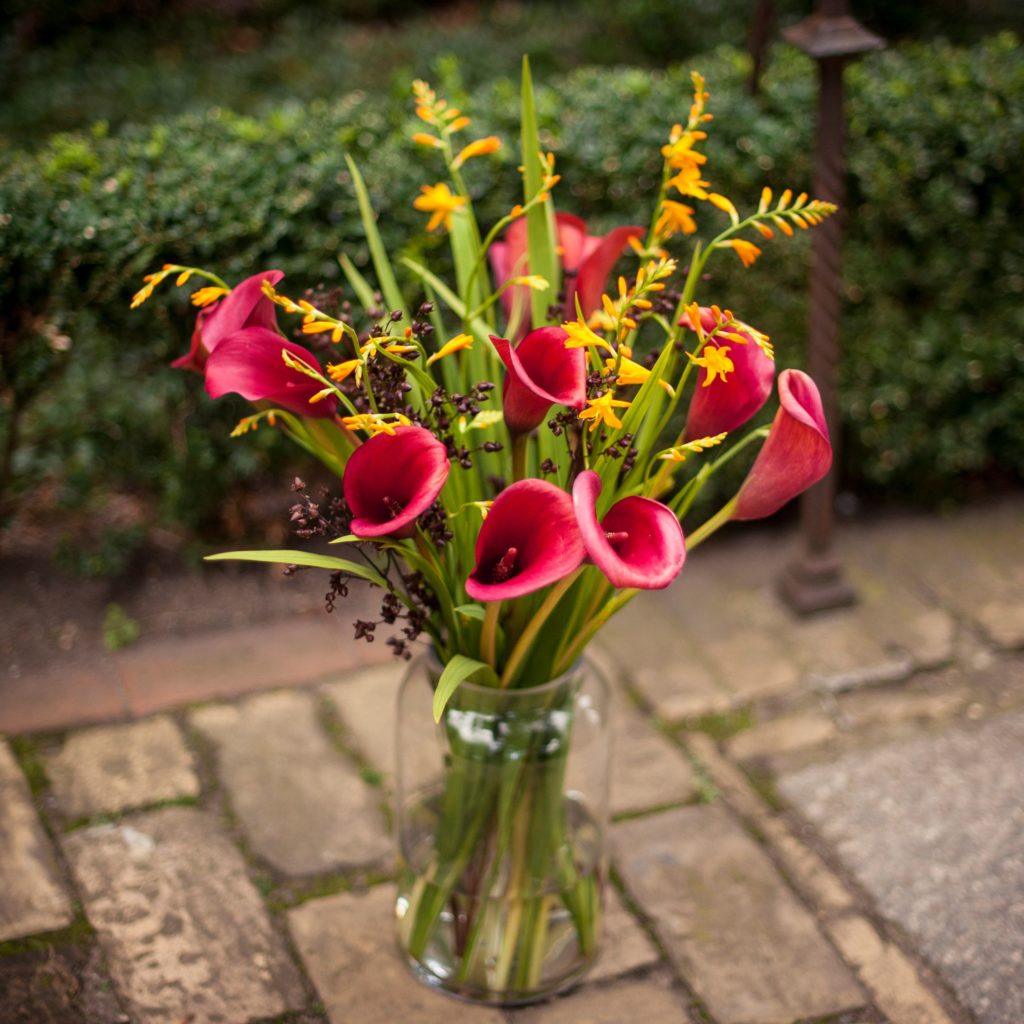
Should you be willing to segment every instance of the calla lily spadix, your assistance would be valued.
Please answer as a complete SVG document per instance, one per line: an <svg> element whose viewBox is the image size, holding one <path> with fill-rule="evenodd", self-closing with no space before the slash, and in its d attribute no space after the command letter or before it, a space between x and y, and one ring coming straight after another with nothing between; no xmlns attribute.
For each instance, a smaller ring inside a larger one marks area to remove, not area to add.
<svg viewBox="0 0 1024 1024"><path fill-rule="evenodd" d="M764 405L771 393L775 372L775 365L752 336L738 327L728 329L728 333L741 335L747 339L745 343L717 336L706 343L704 349L715 347L727 349L727 356L734 366L724 379L715 379L705 387L709 371L700 366L686 421L684 440L692 440L732 431L746 422ZM700 308L701 328L707 335L715 328L715 320L710 308ZM690 325L687 317L684 324Z"/></svg>
<svg viewBox="0 0 1024 1024"><path fill-rule="evenodd" d="M276 330L275 305L262 292L263 280L275 286L285 276L280 270L267 270L245 279L221 299L199 311L191 340L190 352L171 363L174 368L189 369L202 373L208 357L225 338L245 328L254 327Z"/></svg>
<svg viewBox="0 0 1024 1024"><path fill-rule="evenodd" d="M316 369L321 370L319 362L309 350L264 327L250 327L236 332L220 341L205 362L205 388L212 399L228 393L236 393L251 401L265 401L301 416L313 418L332 418L337 411L337 398L332 393L311 404L311 399L324 389L321 383L286 364L282 355L282 350Z"/></svg>
<svg viewBox="0 0 1024 1024"><path fill-rule="evenodd" d="M686 553L683 532L676 515L665 505L646 497L628 496L615 503L599 523L595 505L603 487L598 473L588 470L578 476L573 486L573 501L577 520L587 554L615 588L660 589L666 587L681 572Z"/></svg>
<svg viewBox="0 0 1024 1024"><path fill-rule="evenodd" d="M466 591L472 599L485 602L516 598L540 589L569 575L582 564L585 551L570 495L550 482L531 478L514 483L501 492L495 500L478 534L475 551L476 564L466 583Z"/></svg>
<svg viewBox="0 0 1024 1024"><path fill-rule="evenodd" d="M446 447L427 429L411 426L395 426L393 434L380 432L358 447L349 459L342 482L345 499L353 515L351 530L356 536L368 538L386 536L401 538L412 536L415 530L415 520L435 502L447 479L450 466Z"/></svg>
<svg viewBox="0 0 1024 1024"><path fill-rule="evenodd" d="M636 225L620 226L604 236L588 235L586 224L581 218L567 213L556 213L557 242L565 279L565 318L575 320L577 296L585 318L601 307L601 296L610 273L631 238L642 239L647 229ZM525 217L510 224L503 241L492 244L489 255L498 286L511 277L526 275L527 228ZM502 301L509 321L527 322L526 312L529 308L529 289L524 286L513 286L502 293Z"/></svg>
<svg viewBox="0 0 1024 1024"><path fill-rule="evenodd" d="M779 374L778 387L780 405L768 435L737 496L732 518L739 520L759 519L771 515L793 498L825 476L831 466L832 450L819 392L812 379L802 371L788 369Z"/></svg>
<svg viewBox="0 0 1024 1024"><path fill-rule="evenodd" d="M503 386L503 406L506 425L512 434L526 434L541 424L553 403L580 410L586 403L586 354L583 348L566 349L565 344L568 334L563 328L551 326L531 331L514 349L508 340L491 336L491 340L507 369Z"/></svg>

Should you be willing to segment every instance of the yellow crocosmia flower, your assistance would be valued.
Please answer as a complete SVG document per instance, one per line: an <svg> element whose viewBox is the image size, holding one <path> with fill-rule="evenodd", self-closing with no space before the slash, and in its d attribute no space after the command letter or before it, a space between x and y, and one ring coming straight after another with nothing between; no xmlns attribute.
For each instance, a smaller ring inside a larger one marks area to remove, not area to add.
<svg viewBox="0 0 1024 1024"><path fill-rule="evenodd" d="M693 218L694 208L679 202L665 199L662 203L659 216L655 226L655 232L660 238L667 239L680 232L688 235L697 232L697 225Z"/></svg>
<svg viewBox="0 0 1024 1024"><path fill-rule="evenodd" d="M451 120L444 130L446 134L457 132L468 126L471 122L469 117L462 116ZM448 112L444 115L446 119L450 119L452 114L458 114L458 110L453 110Z"/></svg>
<svg viewBox="0 0 1024 1024"><path fill-rule="evenodd" d="M412 137L412 141L417 144L433 148L442 148L444 144L441 140L434 136L424 132L417 132Z"/></svg>
<svg viewBox="0 0 1024 1024"><path fill-rule="evenodd" d="M356 358L333 364L328 364L327 369L327 375L333 381L340 383L357 370L361 363L360 359Z"/></svg>
<svg viewBox="0 0 1024 1024"><path fill-rule="evenodd" d="M564 343L565 347L569 349L587 347L598 347L603 348L614 355L614 349L606 340L596 333L586 324L580 321L564 322L562 326L569 336Z"/></svg>
<svg viewBox="0 0 1024 1024"><path fill-rule="evenodd" d="M154 289L152 284L150 283L145 285L133 295L130 306L131 309L136 309L151 297Z"/></svg>
<svg viewBox="0 0 1024 1024"><path fill-rule="evenodd" d="M325 388L315 394L308 400L310 404L314 404L335 393L335 388Z"/></svg>
<svg viewBox="0 0 1024 1024"><path fill-rule="evenodd" d="M692 363L704 367L707 372L703 386L708 387L717 379L727 382L726 374L734 371L735 367L727 353L731 350L726 346L706 345L699 356L687 355Z"/></svg>
<svg viewBox="0 0 1024 1024"><path fill-rule="evenodd" d="M192 269L186 269L180 273L175 282L175 285L179 287L183 285L189 280L193 273Z"/></svg>
<svg viewBox="0 0 1024 1024"><path fill-rule="evenodd" d="M473 342L472 336L468 334L459 334L447 342L436 352L429 357L426 361L426 365L430 365L436 361L460 350L470 348Z"/></svg>
<svg viewBox="0 0 1024 1024"><path fill-rule="evenodd" d="M732 247L745 267L751 266L761 254L762 250L752 243L742 239L734 239L726 243Z"/></svg>
<svg viewBox="0 0 1024 1024"><path fill-rule="evenodd" d="M587 408L583 409L578 415L581 420L590 420L589 429L592 433L602 423L615 429L622 428L622 423L614 411L615 408L628 408L631 402L613 399L613 393L609 391L599 397L588 400Z"/></svg>
<svg viewBox="0 0 1024 1024"><path fill-rule="evenodd" d="M645 367L624 355L620 355L618 362L618 375L616 379L616 385L620 386L641 385L645 383L651 375L651 371ZM605 367L607 371L614 371L617 359L609 357L605 361ZM674 389L665 381L659 379L658 383L668 394L674 394Z"/></svg>
<svg viewBox="0 0 1024 1024"><path fill-rule="evenodd" d="M774 231L766 225L755 220L752 225L764 238L769 240L774 238Z"/></svg>
<svg viewBox="0 0 1024 1024"><path fill-rule="evenodd" d="M492 154L501 148L501 140L494 135L471 142L463 148L453 161L456 168L461 167L464 162L474 157Z"/></svg>
<svg viewBox="0 0 1024 1024"><path fill-rule="evenodd" d="M697 142L706 137L706 133L691 131L681 131L677 134L674 130L668 144L663 146L661 151L669 166L677 170L703 165L707 161L707 157L692 148Z"/></svg>
<svg viewBox="0 0 1024 1024"><path fill-rule="evenodd" d="M228 289L220 287L208 286L199 289L191 295L190 301L193 305L199 307L204 307L213 303L228 293Z"/></svg>
<svg viewBox="0 0 1024 1024"><path fill-rule="evenodd" d="M415 113L420 119L429 124L432 124L436 121L432 111L427 107L421 105L416 107Z"/></svg>
<svg viewBox="0 0 1024 1024"><path fill-rule="evenodd" d="M707 200L717 208L728 214L734 225L739 223L739 217L735 206L728 198L721 194L712 192L708 194Z"/></svg>
<svg viewBox="0 0 1024 1024"><path fill-rule="evenodd" d="M406 345L396 342L392 342L392 343L382 346L382 350L389 354L403 354L417 350L415 345Z"/></svg>
<svg viewBox="0 0 1024 1024"><path fill-rule="evenodd" d="M701 179L699 167L694 164L679 170L677 174L670 179L669 185L674 188L683 195L703 200L708 199L708 194L705 189L709 183Z"/></svg>
<svg viewBox="0 0 1024 1024"><path fill-rule="evenodd" d="M415 199L413 204L415 208L423 212L428 212L432 214L427 226L427 231L433 231L442 224L447 230L451 230L452 216L453 212L469 202L467 197L455 195L450 190L447 184L442 182L431 186L427 185L421 186L422 194Z"/></svg>

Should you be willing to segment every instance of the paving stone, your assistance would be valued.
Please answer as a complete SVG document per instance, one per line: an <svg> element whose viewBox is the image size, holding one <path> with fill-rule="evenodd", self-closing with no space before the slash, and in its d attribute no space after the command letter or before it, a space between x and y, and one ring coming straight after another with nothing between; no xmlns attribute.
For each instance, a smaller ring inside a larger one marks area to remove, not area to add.
<svg viewBox="0 0 1024 1024"><path fill-rule="evenodd" d="M587 982L608 980L642 968L652 966L659 961L659 953L636 920L626 908L617 891L611 885L605 885L605 912L600 953L597 961L587 976Z"/></svg>
<svg viewBox="0 0 1024 1024"><path fill-rule="evenodd" d="M333 703L362 756L388 779L393 778L395 767L396 717L398 692L407 667L393 658L392 662L350 673L341 681L325 685L322 689Z"/></svg>
<svg viewBox="0 0 1024 1024"><path fill-rule="evenodd" d="M660 594L641 594L608 622L599 635L597 646L616 667L644 696L663 719L674 721L728 709L735 702L730 692L720 685L702 659L701 649L682 632ZM643 658L637 658L637 651L643 651Z"/></svg>
<svg viewBox="0 0 1024 1024"><path fill-rule="evenodd" d="M306 692L283 691L256 696L236 705L217 705L193 711L190 722L213 742L217 752L218 772L254 851L279 870L294 876L377 862L389 854L391 845L379 805L379 793L363 781L354 765L331 745L316 718L314 698Z"/></svg>
<svg viewBox="0 0 1024 1024"><path fill-rule="evenodd" d="M739 827L720 805L687 807L619 824L614 829L616 862L629 892L650 916L671 961L720 1024L782 1024L863 1006L867 1001L832 948L823 939L810 916L785 885L767 856Z"/></svg>
<svg viewBox="0 0 1024 1024"><path fill-rule="evenodd" d="M969 698L968 691L962 687L953 687L932 691L912 691L903 686L894 688L878 689L869 689L842 696L839 704L840 716L845 727L859 729L881 724L889 725L912 720L934 721L949 717L964 707Z"/></svg>
<svg viewBox="0 0 1024 1024"><path fill-rule="evenodd" d="M829 932L847 960L855 964L862 979L872 993L875 1003L886 1015L892 1024L950 1024L949 1018L935 998L922 983L915 968L897 947L883 940L867 920L857 915L849 915L830 923Z"/></svg>
<svg viewBox="0 0 1024 1024"><path fill-rule="evenodd" d="M350 632L328 615L318 615L189 635L187 644L175 637L143 642L115 655L132 714L138 716L198 701L311 682L390 656L390 649L378 650L383 644L370 645L352 640Z"/></svg>
<svg viewBox="0 0 1024 1024"><path fill-rule="evenodd" d="M611 805L612 815L689 800L695 794L696 786L692 768L682 752L655 728L617 688L613 688L611 711L613 727Z"/></svg>
<svg viewBox="0 0 1024 1024"><path fill-rule="evenodd" d="M809 713L768 720L738 734L728 742L729 755L741 761L794 751L824 743L836 736L838 731L832 719L820 714Z"/></svg>
<svg viewBox="0 0 1024 1024"><path fill-rule="evenodd" d="M165 715L136 723L94 728L73 733L57 753L46 758L47 773L60 808L66 817L73 819L137 808L167 800L198 796L200 787L191 756L176 725Z"/></svg>
<svg viewBox="0 0 1024 1024"><path fill-rule="evenodd" d="M0 1020L7 1024L80 1024L87 1022L114 1024L127 1021L104 967L98 945L72 943L0 958Z"/></svg>
<svg viewBox="0 0 1024 1024"><path fill-rule="evenodd" d="M1014 712L981 723L952 726L942 733L847 756L830 765L810 767L780 780L780 790L818 827L862 885L876 900L881 912L911 936L916 948L934 965L983 1024L1017 1024L1024 1019L1024 857L1020 839L1024 831L1024 714Z"/></svg>
<svg viewBox="0 0 1024 1024"><path fill-rule="evenodd" d="M401 959L395 940L394 890L390 885L378 886L363 895L347 893L307 902L288 912L288 922L298 951L333 1024L394 1024L400 1020L420 1024L503 1024L504 1018L500 1011L461 1003L432 990L415 979Z"/></svg>
<svg viewBox="0 0 1024 1024"><path fill-rule="evenodd" d="M16 669L0 676L0 733L11 735L64 728L88 723L112 721L129 717L127 697L120 683L112 662L105 659L92 665L76 666L58 664L27 670Z"/></svg>
<svg viewBox="0 0 1024 1024"><path fill-rule="evenodd" d="M299 977L275 933L238 851L220 832L214 820L198 809L172 807L132 817L116 825L96 826L68 834L62 841L82 894L85 910L105 949L114 982L135 1019L168 1024L233 1024L276 1015L301 1006L304 998Z"/></svg>
<svg viewBox="0 0 1024 1024"><path fill-rule="evenodd" d="M825 911L843 910L853 906L853 899L838 878L824 863L818 854L811 850L793 834L786 823L771 811L753 789L747 776L721 754L710 736L697 734L687 737L687 744L730 805L768 839L789 877L794 880L798 889L818 908Z"/></svg>
<svg viewBox="0 0 1024 1024"><path fill-rule="evenodd" d="M665 979L648 978L641 981L629 981L599 988L585 987L544 1005L511 1014L511 1020L518 1024L623 1024L627 1021L642 1020L646 1024L690 1024L691 1018L685 1011L680 997L672 991Z"/></svg>
<svg viewBox="0 0 1024 1024"><path fill-rule="evenodd" d="M975 616L982 629L991 642L1000 647L1008 649L1024 648L1024 595L1020 601L988 601L976 610Z"/></svg>
<svg viewBox="0 0 1024 1024"><path fill-rule="evenodd" d="M69 899L61 884L54 854L31 800L27 784L7 744L0 740L0 941L62 928L71 923L72 913Z"/></svg>

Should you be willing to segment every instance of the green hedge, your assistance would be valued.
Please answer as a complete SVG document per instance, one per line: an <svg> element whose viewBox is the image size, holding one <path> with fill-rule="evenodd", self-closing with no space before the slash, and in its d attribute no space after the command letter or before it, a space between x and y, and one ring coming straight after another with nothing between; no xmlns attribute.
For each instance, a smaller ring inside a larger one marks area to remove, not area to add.
<svg viewBox="0 0 1024 1024"><path fill-rule="evenodd" d="M192 316L171 289L133 313L127 303L142 273L164 262L209 265L231 280L270 265L288 272L290 289L341 279L335 256L343 250L365 267L367 254L342 155L351 151L368 180L389 246L444 259L444 239L425 238L411 199L437 169L405 141L412 127L407 102L355 93L334 102L284 107L258 119L221 111L179 117L152 127L54 137L39 153L0 157L0 389L27 409L15 453L15 491L54 477L71 503L112 489L131 489L157 497L163 517L196 527L215 514L236 482L280 467L271 436L263 432L236 443L226 438L242 404L207 402L191 377L165 365L186 346ZM1024 182L1024 71L1013 37L1001 36L969 49L919 45L882 53L850 68L845 347L842 365L846 483L934 501L979 475L1024 472L1024 247L1019 229ZM604 226L641 215L661 162L658 150L668 125L686 115L690 65L665 71L584 69L546 83L539 94L546 141L559 155L559 205ZM745 57L729 49L692 61L707 75L715 117L708 170L718 190L752 203L761 187L810 186L815 80L810 63L782 47L774 54L760 102L744 95ZM761 261L747 272L724 259L705 293L773 334L782 362L799 361L804 332L806 236L790 244L768 243ZM474 115L476 129L515 141L516 84L501 80L462 99ZM516 186L515 153L467 169L480 191L478 211L486 222L508 206ZM457 95L461 85L453 68L439 87Z"/></svg>

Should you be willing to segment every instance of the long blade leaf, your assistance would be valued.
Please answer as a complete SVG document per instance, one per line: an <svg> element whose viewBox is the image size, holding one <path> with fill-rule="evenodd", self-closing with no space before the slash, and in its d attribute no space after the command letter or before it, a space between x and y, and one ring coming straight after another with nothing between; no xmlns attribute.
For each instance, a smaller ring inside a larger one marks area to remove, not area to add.
<svg viewBox="0 0 1024 1024"><path fill-rule="evenodd" d="M497 678L492 668L485 663L457 653L450 660L443 671L434 694L432 708L435 722L439 722L445 708L458 687L470 677L477 676L489 685L496 685Z"/></svg>
<svg viewBox="0 0 1024 1024"><path fill-rule="evenodd" d="M218 561L235 560L282 564L342 571L382 587L387 587L387 582L381 574L372 568L338 557L293 550L244 551L224 552L206 556L204 561Z"/></svg>
<svg viewBox="0 0 1024 1024"><path fill-rule="evenodd" d="M351 175L375 271L385 299L390 309L401 310L406 321L410 320L405 302L393 273L385 248L376 224L376 215L363 179L354 161L346 153L345 158Z"/></svg>

